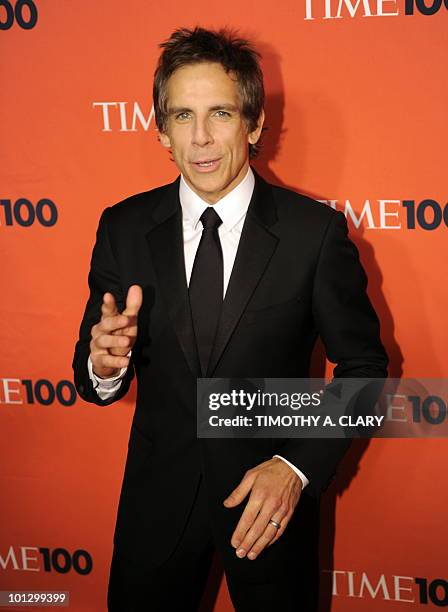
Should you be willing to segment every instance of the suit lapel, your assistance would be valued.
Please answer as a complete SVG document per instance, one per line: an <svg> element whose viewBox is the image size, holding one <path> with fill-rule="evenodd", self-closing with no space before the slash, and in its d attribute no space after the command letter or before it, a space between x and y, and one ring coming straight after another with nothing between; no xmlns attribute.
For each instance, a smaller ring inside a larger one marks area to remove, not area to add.
<svg viewBox="0 0 448 612"><path fill-rule="evenodd" d="M228 342L249 300L261 279L276 248L279 239L271 229L277 220L276 207L270 186L258 175L254 172L256 181L253 195L247 213L234 264L223 304L220 320L206 376L211 377Z"/></svg>
<svg viewBox="0 0 448 612"><path fill-rule="evenodd" d="M179 200L179 177L169 187L166 193L162 198L153 216L154 227L146 234L155 270L168 312L169 317L189 367L195 377L200 376L200 368L191 316L185 268L183 240L182 212Z"/></svg>

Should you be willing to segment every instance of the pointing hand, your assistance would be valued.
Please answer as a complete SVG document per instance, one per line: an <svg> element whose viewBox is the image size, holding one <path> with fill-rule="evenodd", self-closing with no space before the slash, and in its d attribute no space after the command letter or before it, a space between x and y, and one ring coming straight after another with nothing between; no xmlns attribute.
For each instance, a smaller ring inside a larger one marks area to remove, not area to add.
<svg viewBox="0 0 448 612"><path fill-rule="evenodd" d="M121 314L119 313L114 296L108 292L104 294L101 310L102 314L101 319L91 330L90 355L94 373L101 378L107 378L117 375L122 367L128 367L129 361L128 352L134 345L137 334L137 316L143 300L142 288L138 285L132 285L128 291L125 308Z"/></svg>

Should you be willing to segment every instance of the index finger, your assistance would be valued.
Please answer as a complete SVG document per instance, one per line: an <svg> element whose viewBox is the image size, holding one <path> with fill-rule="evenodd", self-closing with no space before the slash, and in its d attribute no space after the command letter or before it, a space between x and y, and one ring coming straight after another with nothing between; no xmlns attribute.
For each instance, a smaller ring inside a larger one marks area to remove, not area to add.
<svg viewBox="0 0 448 612"><path fill-rule="evenodd" d="M118 314L118 311L116 303L115 298L112 293L106 292L103 297L103 301L101 307L102 319L106 317L114 316L114 315Z"/></svg>
<svg viewBox="0 0 448 612"><path fill-rule="evenodd" d="M234 548L238 548L239 546L254 523L258 515L263 503L261 499L255 499L251 496L248 501L245 508L235 529L231 538L231 543Z"/></svg>

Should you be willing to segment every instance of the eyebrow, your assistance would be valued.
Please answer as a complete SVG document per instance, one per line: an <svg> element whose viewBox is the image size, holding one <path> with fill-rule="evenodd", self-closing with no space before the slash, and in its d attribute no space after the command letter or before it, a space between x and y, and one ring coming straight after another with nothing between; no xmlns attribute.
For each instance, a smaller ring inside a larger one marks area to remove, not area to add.
<svg viewBox="0 0 448 612"><path fill-rule="evenodd" d="M224 103L225 104L214 105L207 110L209 111L222 110L226 110L236 112L240 111L238 107L232 104ZM185 107L172 107L168 109L168 114L171 115L176 114L180 114L184 112L188 112L195 113L192 109Z"/></svg>

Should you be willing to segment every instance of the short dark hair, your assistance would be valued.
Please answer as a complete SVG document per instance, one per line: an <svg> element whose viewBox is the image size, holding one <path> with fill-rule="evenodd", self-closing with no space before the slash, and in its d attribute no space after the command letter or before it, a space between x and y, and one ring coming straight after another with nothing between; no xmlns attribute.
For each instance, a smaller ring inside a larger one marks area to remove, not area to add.
<svg viewBox="0 0 448 612"><path fill-rule="evenodd" d="M231 72L236 76L242 103L241 111L249 133L256 129L258 120L264 104L264 93L263 76L259 61L260 55L247 39L239 38L235 32L225 28L215 31L205 29L197 26L194 30L183 28L175 30L168 39L160 44L162 50L154 76L153 95L155 119L157 127L161 133L165 132L168 114L167 107L167 81L175 71L183 66L206 62L219 63L227 73ZM252 158L259 152L260 146L259 142L254 145L249 143L249 154Z"/></svg>

